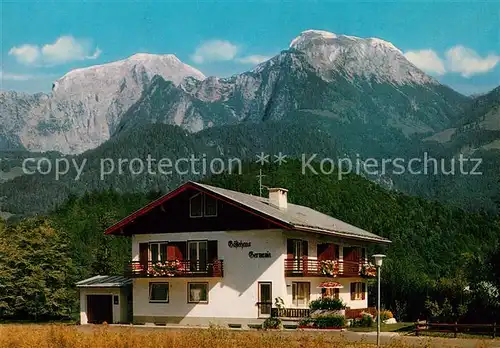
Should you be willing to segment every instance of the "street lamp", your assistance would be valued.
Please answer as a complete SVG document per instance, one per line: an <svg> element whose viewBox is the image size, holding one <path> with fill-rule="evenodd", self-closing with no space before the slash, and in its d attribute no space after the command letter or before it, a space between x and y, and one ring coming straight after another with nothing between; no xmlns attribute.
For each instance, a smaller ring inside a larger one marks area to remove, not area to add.
<svg viewBox="0 0 500 348"><path fill-rule="evenodd" d="M380 292L381 294L380 286L381 280L380 276L382 263L383 263L383 258L387 256L386 255L380 254L376 254L372 256L375 260L375 265L377 269L377 323L377 347L380 347L380 299L381 297Z"/></svg>

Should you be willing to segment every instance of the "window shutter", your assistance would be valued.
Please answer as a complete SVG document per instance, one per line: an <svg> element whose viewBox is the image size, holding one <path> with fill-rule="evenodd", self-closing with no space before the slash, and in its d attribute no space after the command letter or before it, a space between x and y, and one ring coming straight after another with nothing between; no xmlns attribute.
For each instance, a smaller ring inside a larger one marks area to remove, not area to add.
<svg viewBox="0 0 500 348"><path fill-rule="evenodd" d="M352 261L354 261L358 262L360 260L361 254L361 248L355 247L353 247L352 255L353 255Z"/></svg>
<svg viewBox="0 0 500 348"><path fill-rule="evenodd" d="M352 249L351 247L344 247L343 252L343 260L346 261L351 261L353 260Z"/></svg>
<svg viewBox="0 0 500 348"><path fill-rule="evenodd" d="M350 290L351 296L351 300L355 300L355 294L356 288L355 284L357 283L350 283Z"/></svg>
<svg viewBox="0 0 500 348"><path fill-rule="evenodd" d="M293 259L293 239L287 239L287 258L289 259Z"/></svg>
<svg viewBox="0 0 500 348"><path fill-rule="evenodd" d="M218 241L216 240L211 240L213 241L208 241L208 253L207 251L208 258L208 262L211 262L217 259L218 259Z"/></svg>
<svg viewBox="0 0 500 348"><path fill-rule="evenodd" d="M186 253L186 242L170 242L169 244L168 242L167 253L167 258L169 261L176 260L184 260L184 256Z"/></svg>
<svg viewBox="0 0 500 348"><path fill-rule="evenodd" d="M365 300L366 287L366 283L363 282L362 285L362 300Z"/></svg>
<svg viewBox="0 0 500 348"><path fill-rule="evenodd" d="M308 241L302 241L303 253L303 255L307 257L308 255Z"/></svg>
<svg viewBox="0 0 500 348"><path fill-rule="evenodd" d="M147 243L140 243L139 246L139 262L143 269L147 269L148 268L149 244Z"/></svg>
<svg viewBox="0 0 500 348"><path fill-rule="evenodd" d="M328 245L326 244L317 244L317 256L318 260L323 260L327 259L326 250L327 252Z"/></svg>
<svg viewBox="0 0 500 348"><path fill-rule="evenodd" d="M362 248L361 251L361 261L363 261L363 263L366 259L366 248Z"/></svg>
<svg viewBox="0 0 500 348"><path fill-rule="evenodd" d="M333 243L329 243L328 245L327 254L327 258L328 260L332 260L335 259L335 245Z"/></svg>
<svg viewBox="0 0 500 348"><path fill-rule="evenodd" d="M338 260L340 256L339 249L340 248L339 245L335 245L335 255L334 255L336 260Z"/></svg>

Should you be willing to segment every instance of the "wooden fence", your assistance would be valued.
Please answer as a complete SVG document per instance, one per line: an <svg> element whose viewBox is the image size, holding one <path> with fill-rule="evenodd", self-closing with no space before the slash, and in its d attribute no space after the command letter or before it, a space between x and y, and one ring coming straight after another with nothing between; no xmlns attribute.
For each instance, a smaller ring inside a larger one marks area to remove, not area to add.
<svg viewBox="0 0 500 348"><path fill-rule="evenodd" d="M452 333L456 338L458 333L476 334L487 335L491 335L494 339L497 335L497 332L500 326L495 323L491 324L478 324L438 323L415 323L415 333L417 337L423 332L429 332Z"/></svg>

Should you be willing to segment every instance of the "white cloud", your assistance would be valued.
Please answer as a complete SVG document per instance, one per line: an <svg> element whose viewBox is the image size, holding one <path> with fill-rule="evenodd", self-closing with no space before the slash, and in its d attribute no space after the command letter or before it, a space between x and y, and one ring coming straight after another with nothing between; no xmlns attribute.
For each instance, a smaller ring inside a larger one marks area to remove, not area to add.
<svg viewBox="0 0 500 348"><path fill-rule="evenodd" d="M200 64L205 62L224 61L229 61L234 59L239 49L237 46L228 41L220 40L211 40L205 42L198 47L195 52L191 57L194 62Z"/></svg>
<svg viewBox="0 0 500 348"><path fill-rule="evenodd" d="M0 71L0 80L5 81L29 81L38 80L49 79L53 79L57 77L57 75L49 74L38 74L14 73L1 70Z"/></svg>
<svg viewBox="0 0 500 348"><path fill-rule="evenodd" d="M240 57L242 58L237 58L236 61L243 64L252 64L256 65L268 60L272 57L271 56L259 55L248 55L250 56Z"/></svg>
<svg viewBox="0 0 500 348"><path fill-rule="evenodd" d="M237 45L225 40L210 40L202 43L191 56L191 59L198 64L221 61L231 61L243 64L252 64L256 65L265 61L271 58L270 56L260 55L250 55L239 57L240 47Z"/></svg>
<svg viewBox="0 0 500 348"><path fill-rule="evenodd" d="M441 58L436 52L430 49L407 51L404 55L409 61L422 70L430 74L443 75L450 72L459 73L466 78L479 74L486 73L494 69L496 65L500 62L500 56L492 53L483 58L475 51L462 45L457 45L445 51L445 58Z"/></svg>
<svg viewBox="0 0 500 348"><path fill-rule="evenodd" d="M28 74L14 74L2 71L1 69L0 71L0 80L5 81L26 81L34 79L36 76Z"/></svg>
<svg viewBox="0 0 500 348"><path fill-rule="evenodd" d="M9 50L9 55L14 55L19 62L27 65L35 63L39 58L40 54L40 50L36 45L25 44L18 47L14 47Z"/></svg>
<svg viewBox="0 0 500 348"><path fill-rule="evenodd" d="M446 53L447 66L449 71L458 73L467 78L473 75L478 74L485 73L495 68L495 66L500 62L500 56L494 54L490 54L483 58L478 53L471 49L461 45L457 45L449 49Z"/></svg>
<svg viewBox="0 0 500 348"><path fill-rule="evenodd" d="M90 40L81 39L77 39L71 36L60 36L54 43L41 46L25 44L18 47L14 47L9 50L9 55L14 56L17 60L19 62L26 65L54 65L66 63L72 61L80 61L90 59L96 59L102 52L99 48L95 48L92 52L92 46Z"/></svg>
<svg viewBox="0 0 500 348"><path fill-rule="evenodd" d="M446 72L445 66L443 61L436 52L430 49L424 49L422 50L407 51L404 55L409 61L420 69L426 72L431 74L442 75Z"/></svg>

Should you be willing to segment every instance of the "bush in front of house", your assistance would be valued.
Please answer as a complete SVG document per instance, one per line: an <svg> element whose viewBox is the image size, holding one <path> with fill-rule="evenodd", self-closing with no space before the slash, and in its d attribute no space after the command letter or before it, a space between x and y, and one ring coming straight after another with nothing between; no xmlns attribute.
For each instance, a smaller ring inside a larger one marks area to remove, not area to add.
<svg viewBox="0 0 500 348"><path fill-rule="evenodd" d="M328 315L326 316L322 316L314 319L316 327L321 329L328 328L341 328L345 327L346 321L345 316L339 315Z"/></svg>
<svg viewBox="0 0 500 348"><path fill-rule="evenodd" d="M389 319L393 318L394 317L392 312L388 310L382 310L380 313L380 319L382 323Z"/></svg>
<svg viewBox="0 0 500 348"><path fill-rule="evenodd" d="M336 311L345 309L346 307L342 300L341 299L331 298L326 297L320 299L311 301L309 306L311 310L331 310Z"/></svg>
<svg viewBox="0 0 500 348"><path fill-rule="evenodd" d="M368 313L363 312L360 317L354 319L352 323L352 326L355 327L369 327L373 326L374 322L374 319L372 315Z"/></svg>
<svg viewBox="0 0 500 348"><path fill-rule="evenodd" d="M336 314L332 314L328 315L324 315L319 317L313 318L304 318L300 320L299 325L300 328L314 328L318 329L337 328L341 328L345 327L346 323L345 316Z"/></svg>
<svg viewBox="0 0 500 348"><path fill-rule="evenodd" d="M313 328L315 324L315 319L307 317L308 318L302 318L299 322L298 324L300 328Z"/></svg>
<svg viewBox="0 0 500 348"><path fill-rule="evenodd" d="M274 317L269 317L264 321L262 325L263 329L269 330L270 329L281 329L282 325L282 322L280 318Z"/></svg>

